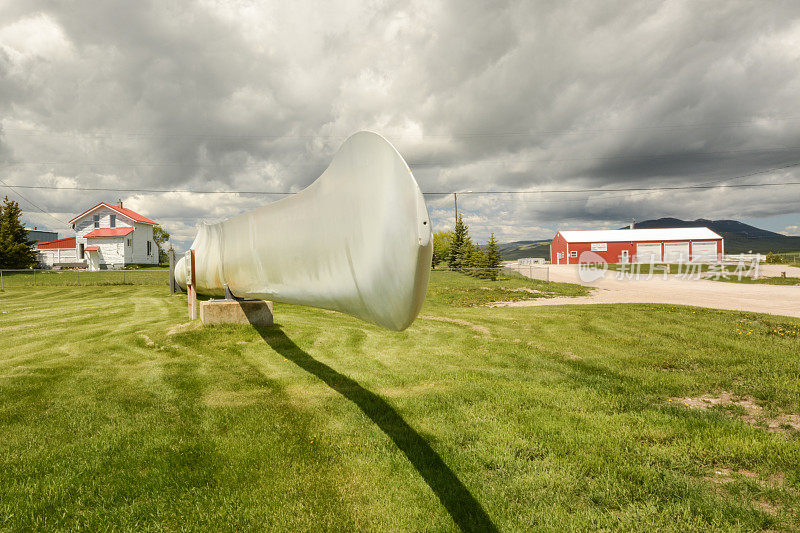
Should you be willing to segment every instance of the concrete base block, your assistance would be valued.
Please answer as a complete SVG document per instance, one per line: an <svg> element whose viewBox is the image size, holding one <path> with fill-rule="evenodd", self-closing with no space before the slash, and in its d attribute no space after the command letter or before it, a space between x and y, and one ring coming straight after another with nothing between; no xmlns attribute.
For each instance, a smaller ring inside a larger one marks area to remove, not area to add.
<svg viewBox="0 0 800 533"><path fill-rule="evenodd" d="M232 324L251 324L257 326L273 326L273 302L263 300L247 300L243 301L223 300L200 301L199 313L201 321L204 325L225 323Z"/></svg>

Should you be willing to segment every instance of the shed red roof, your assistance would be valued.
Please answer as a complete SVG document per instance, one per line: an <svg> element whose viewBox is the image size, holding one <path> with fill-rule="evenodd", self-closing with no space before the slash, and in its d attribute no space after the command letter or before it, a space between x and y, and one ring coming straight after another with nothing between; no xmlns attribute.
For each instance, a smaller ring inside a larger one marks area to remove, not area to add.
<svg viewBox="0 0 800 533"><path fill-rule="evenodd" d="M715 240L724 238L706 227L688 227L686 228L665 228L643 229L598 230L558 231L567 242L574 243L609 242L665 241L674 240Z"/></svg>
<svg viewBox="0 0 800 533"><path fill-rule="evenodd" d="M71 238L66 238L48 241L39 242L37 245L37 249L74 249L76 246L76 237L69 237Z"/></svg>
<svg viewBox="0 0 800 533"><path fill-rule="evenodd" d="M84 249L84 251L99 251L99 246L86 246Z"/></svg>
<svg viewBox="0 0 800 533"><path fill-rule="evenodd" d="M131 227L122 227L120 228L102 228L96 229L88 233L84 236L85 238L96 237L114 237L125 236L129 234L135 230Z"/></svg>
<svg viewBox="0 0 800 533"><path fill-rule="evenodd" d="M72 223L78 219L99 207L105 207L117 212L135 221L154 225L158 225L158 223L133 211L132 210L103 202L101 202L70 220L69 223Z"/></svg>

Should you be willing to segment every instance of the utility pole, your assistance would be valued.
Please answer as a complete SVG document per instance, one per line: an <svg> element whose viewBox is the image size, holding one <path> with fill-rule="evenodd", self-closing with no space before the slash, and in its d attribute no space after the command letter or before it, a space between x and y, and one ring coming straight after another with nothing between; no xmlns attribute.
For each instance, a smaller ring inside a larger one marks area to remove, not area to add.
<svg viewBox="0 0 800 533"><path fill-rule="evenodd" d="M457 192L453 192L454 198L454 207L455 221L457 224L458 218L458 213ZM470 194L474 192L472 190L469 190L465 191L460 191L465 194Z"/></svg>
<svg viewBox="0 0 800 533"><path fill-rule="evenodd" d="M455 214L454 223L457 223L458 219L458 215L457 198L457 194L458 193L454 192L454 212Z"/></svg>

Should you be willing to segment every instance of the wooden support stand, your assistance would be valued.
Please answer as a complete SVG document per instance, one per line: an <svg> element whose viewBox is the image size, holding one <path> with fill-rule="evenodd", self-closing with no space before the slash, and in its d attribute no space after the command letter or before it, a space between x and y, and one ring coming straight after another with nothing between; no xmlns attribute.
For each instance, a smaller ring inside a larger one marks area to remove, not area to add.
<svg viewBox="0 0 800 533"><path fill-rule="evenodd" d="M167 253L169 260L170 293L173 294L183 292L177 283L175 276L175 265L176 267L175 252L171 246Z"/></svg>
<svg viewBox="0 0 800 533"><path fill-rule="evenodd" d="M273 306L271 301L259 300L210 300L200 302L200 319L204 325L228 323L229 324L250 324L256 326L273 326Z"/></svg>
<svg viewBox="0 0 800 533"><path fill-rule="evenodd" d="M273 326L273 306L271 301L259 300L250 300L236 299L225 285L227 300L212 300L199 302L198 306L196 287L195 266L195 257L194 250L189 250L186 254L186 287L187 291L189 316L192 321L198 318L198 308L201 321L204 325L228 323L233 324L250 324L256 326Z"/></svg>
<svg viewBox="0 0 800 533"><path fill-rule="evenodd" d="M188 299L188 304L189 316L191 320L195 320L198 315L195 271L195 257L194 250L190 250L186 252L186 263L188 271L187 272L186 280Z"/></svg>

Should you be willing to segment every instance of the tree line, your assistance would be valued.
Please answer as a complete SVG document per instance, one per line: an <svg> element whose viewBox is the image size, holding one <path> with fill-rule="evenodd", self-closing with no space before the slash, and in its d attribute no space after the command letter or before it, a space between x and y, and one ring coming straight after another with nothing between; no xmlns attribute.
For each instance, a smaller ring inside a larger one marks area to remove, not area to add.
<svg viewBox="0 0 800 533"><path fill-rule="evenodd" d="M453 231L442 231L434 234L434 250L432 263L434 267L441 263L447 263L449 268L460 271L475 277L496 281L498 277L500 264L502 259L498 244L492 232L489 240L484 246L473 244L467 226L459 215Z"/></svg>

